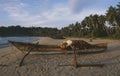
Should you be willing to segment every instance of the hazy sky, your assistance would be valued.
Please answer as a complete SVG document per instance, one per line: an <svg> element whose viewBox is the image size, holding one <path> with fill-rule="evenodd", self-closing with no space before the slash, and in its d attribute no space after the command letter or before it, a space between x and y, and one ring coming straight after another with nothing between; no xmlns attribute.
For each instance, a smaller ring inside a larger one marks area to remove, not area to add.
<svg viewBox="0 0 120 76"><path fill-rule="evenodd" d="M106 11L110 5L115 6L120 2L120 0L0 0L0 26L18 25L26 26L29 27L27 26L51 27L56 27L60 28L66 26L67 26L72 23L75 23L77 21L79 22L85 18L85 16L89 16L91 14L105 14L106 12Z"/></svg>

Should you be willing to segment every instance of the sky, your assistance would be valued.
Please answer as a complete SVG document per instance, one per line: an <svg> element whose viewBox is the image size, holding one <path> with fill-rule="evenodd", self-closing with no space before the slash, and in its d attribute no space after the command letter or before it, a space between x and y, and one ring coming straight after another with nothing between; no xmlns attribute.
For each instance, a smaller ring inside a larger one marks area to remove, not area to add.
<svg viewBox="0 0 120 76"><path fill-rule="evenodd" d="M87 16L89 16L91 14L96 14L100 15L102 14L104 15L109 6L116 6L120 0L0 0L0 26L4 26L19 25L26 27L33 27L31 26L38 27L50 27L61 28L69 25L69 24L77 22L77 21L80 22Z"/></svg>

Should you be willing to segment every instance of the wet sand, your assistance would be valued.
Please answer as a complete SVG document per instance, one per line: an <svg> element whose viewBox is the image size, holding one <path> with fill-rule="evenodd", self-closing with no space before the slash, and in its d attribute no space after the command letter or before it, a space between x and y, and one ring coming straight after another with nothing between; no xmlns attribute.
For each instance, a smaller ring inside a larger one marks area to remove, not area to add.
<svg viewBox="0 0 120 76"><path fill-rule="evenodd" d="M93 64L97 63L100 64L104 64L104 66L102 67L90 67L92 66L86 67L81 67L75 68L72 66L58 66L61 65L68 65L68 64L72 65L73 63L73 57L75 57L71 54L72 55L29 55L25 58L24 65L20 67L18 66L22 57L24 56L24 54L13 46L8 47L4 48L0 48L0 76L120 76L120 41L118 40L99 39L93 40L93 42L89 42L89 39L82 39L88 42L93 44L98 43L107 42L108 44L108 48L105 52L97 54L91 54L77 55L77 58L78 64ZM64 39L63 40L57 39L57 40L46 37L43 37L33 43L39 42L39 44L48 44L57 45L61 43ZM71 39L80 39L78 38L68 38L64 40Z"/></svg>

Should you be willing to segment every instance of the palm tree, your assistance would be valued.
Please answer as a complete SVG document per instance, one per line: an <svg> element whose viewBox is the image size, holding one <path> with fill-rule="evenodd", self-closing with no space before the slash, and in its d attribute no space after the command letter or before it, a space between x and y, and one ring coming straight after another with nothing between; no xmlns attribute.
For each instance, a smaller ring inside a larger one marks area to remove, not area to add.
<svg viewBox="0 0 120 76"><path fill-rule="evenodd" d="M117 14L116 9L115 7L110 6L108 10L107 9L106 18L107 22L109 23L111 27L116 27L117 25L117 21L116 23L117 18ZM113 31L113 28L109 28L109 34L113 34L112 29ZM117 29L116 28L116 30L117 30Z"/></svg>
<svg viewBox="0 0 120 76"><path fill-rule="evenodd" d="M116 20L117 25L120 29L120 1L119 4L117 6L116 10L117 14L115 15L117 15Z"/></svg>
<svg viewBox="0 0 120 76"><path fill-rule="evenodd" d="M117 15L116 8L111 6L110 6L108 10L107 9L106 18L108 22L111 26L115 26L116 24Z"/></svg>
<svg viewBox="0 0 120 76"><path fill-rule="evenodd" d="M98 18L98 24L99 32L101 36L106 36L107 34L107 28L105 24L106 22L106 17L104 15L100 15Z"/></svg>

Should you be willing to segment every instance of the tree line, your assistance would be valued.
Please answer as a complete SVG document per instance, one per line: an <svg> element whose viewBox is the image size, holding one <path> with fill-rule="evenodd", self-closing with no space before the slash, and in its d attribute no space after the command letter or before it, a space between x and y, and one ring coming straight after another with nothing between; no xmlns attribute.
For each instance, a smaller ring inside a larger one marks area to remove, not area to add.
<svg viewBox="0 0 120 76"><path fill-rule="evenodd" d="M60 32L61 31L56 28L52 28L44 27L46 28L36 27L22 27L19 25L16 26L10 26L6 27L2 26L0 28L0 36L53 36L57 34L57 36Z"/></svg>
<svg viewBox="0 0 120 76"><path fill-rule="evenodd" d="M61 29L63 31L61 31L63 35L71 36L80 37L104 37L115 38L120 39L120 1L115 7L111 6L109 7L105 14L106 15L100 15L96 14L92 15L92 14L84 18L80 23L78 22L77 22L73 24L71 24L67 27L65 27Z"/></svg>
<svg viewBox="0 0 120 76"><path fill-rule="evenodd" d="M80 22L73 23L69 25L66 27L64 27L60 29L55 28L51 28L45 27L46 28L38 27L21 27L20 25L14 26L10 26L6 27L2 26L0 28L0 36L48 36L56 38L59 37L57 38L62 38L62 36L69 37L100 37L115 38L120 39L120 1L115 7L111 6L108 9L105 14L105 15L92 14L86 17Z"/></svg>

